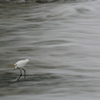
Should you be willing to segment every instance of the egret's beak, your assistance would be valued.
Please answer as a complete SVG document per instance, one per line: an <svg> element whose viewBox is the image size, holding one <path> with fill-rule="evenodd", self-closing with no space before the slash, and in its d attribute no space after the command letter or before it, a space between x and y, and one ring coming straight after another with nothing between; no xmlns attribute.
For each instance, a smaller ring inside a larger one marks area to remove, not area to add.
<svg viewBox="0 0 100 100"><path fill-rule="evenodd" d="M9 67L11 68L15 66L14 64L13 66Z"/></svg>

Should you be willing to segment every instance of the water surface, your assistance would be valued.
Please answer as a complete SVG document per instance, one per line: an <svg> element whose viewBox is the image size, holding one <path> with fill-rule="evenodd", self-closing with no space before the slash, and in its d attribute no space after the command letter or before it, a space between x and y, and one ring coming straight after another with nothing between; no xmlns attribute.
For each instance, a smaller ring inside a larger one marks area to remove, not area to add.
<svg viewBox="0 0 100 100"><path fill-rule="evenodd" d="M100 1L98 0L93 1L89 0L84 1L79 0L77 1L59 1L59 2L43 4L33 3L4 4L0 4L0 95L2 100L28 100L26 99L33 100L42 100L46 99L61 100L66 100L66 98L69 100L84 100L88 99L93 100L99 100L100 96L100 55ZM19 70L15 70L8 68L11 66L17 61L22 59L26 59L30 59L30 62L26 65L25 69L27 70L27 76L25 80L22 77L19 82L15 82L19 74Z"/></svg>

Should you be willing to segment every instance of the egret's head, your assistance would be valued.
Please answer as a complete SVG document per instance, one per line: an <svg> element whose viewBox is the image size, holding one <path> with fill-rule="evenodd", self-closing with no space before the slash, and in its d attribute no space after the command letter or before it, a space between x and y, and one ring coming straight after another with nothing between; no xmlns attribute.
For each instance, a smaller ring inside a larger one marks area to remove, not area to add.
<svg viewBox="0 0 100 100"><path fill-rule="evenodd" d="M29 62L29 59L24 59L28 62Z"/></svg>

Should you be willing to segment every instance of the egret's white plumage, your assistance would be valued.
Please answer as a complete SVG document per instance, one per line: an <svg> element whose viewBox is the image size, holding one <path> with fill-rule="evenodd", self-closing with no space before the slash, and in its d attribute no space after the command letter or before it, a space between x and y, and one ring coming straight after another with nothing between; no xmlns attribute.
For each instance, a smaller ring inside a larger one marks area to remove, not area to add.
<svg viewBox="0 0 100 100"><path fill-rule="evenodd" d="M16 69L20 69L20 75L18 79L16 80L18 81L22 75L22 69L24 72L24 77L25 79L26 72L24 68L24 67L29 61L29 59L24 59L26 60L21 60L17 62L12 66L10 67L14 67Z"/></svg>
<svg viewBox="0 0 100 100"><path fill-rule="evenodd" d="M21 60L15 63L14 66L15 64L15 69L19 68L17 69L21 68L25 68L24 67L29 61L29 59L24 59L26 60Z"/></svg>

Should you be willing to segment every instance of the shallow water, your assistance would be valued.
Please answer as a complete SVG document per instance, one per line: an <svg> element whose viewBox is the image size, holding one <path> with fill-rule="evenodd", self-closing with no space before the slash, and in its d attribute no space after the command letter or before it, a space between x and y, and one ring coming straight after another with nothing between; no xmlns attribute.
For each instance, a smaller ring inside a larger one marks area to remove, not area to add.
<svg viewBox="0 0 100 100"><path fill-rule="evenodd" d="M4 4L0 4L0 63L0 98L3 100L42 100L46 99L61 100L65 100L66 98L69 100L84 100L88 99L93 100L99 100L100 96L100 55L100 1L98 0L93 1L89 0L84 1L79 0L77 1L61 1L53 3L44 4L32 3ZM19 70L15 70L8 68L11 66L17 61L23 59L27 58L31 60L26 66L27 76L25 80L23 77L17 83L16 80L19 74Z"/></svg>

